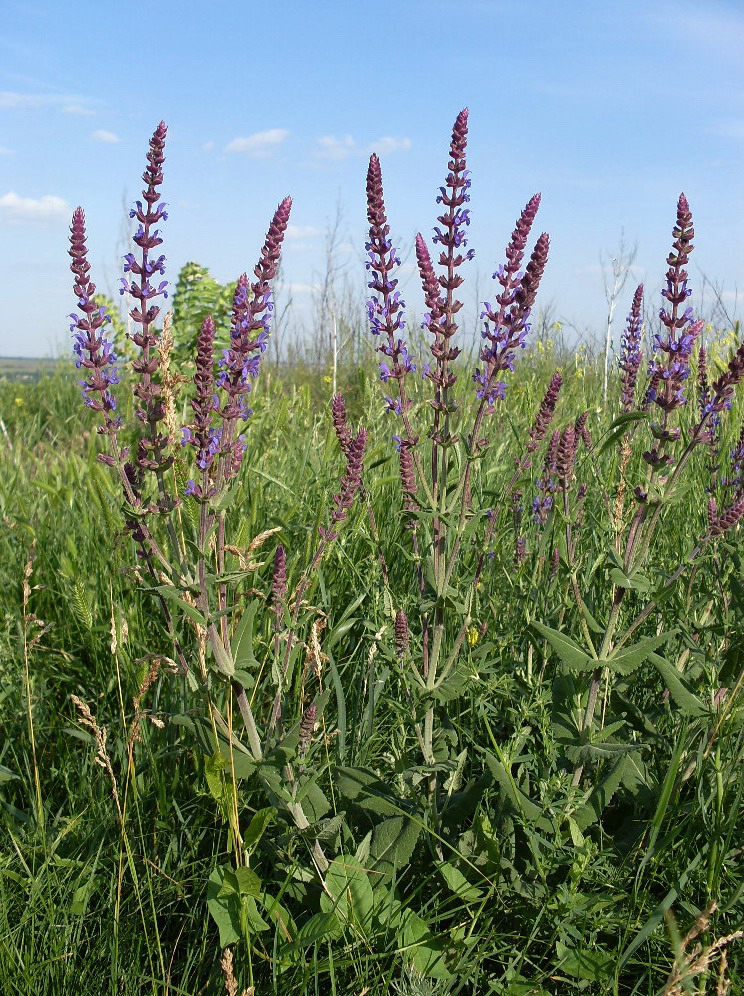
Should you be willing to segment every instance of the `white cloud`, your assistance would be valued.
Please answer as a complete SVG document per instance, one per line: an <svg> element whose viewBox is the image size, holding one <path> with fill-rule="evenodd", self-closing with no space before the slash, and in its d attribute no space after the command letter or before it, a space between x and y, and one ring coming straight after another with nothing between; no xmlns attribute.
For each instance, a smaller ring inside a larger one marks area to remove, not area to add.
<svg viewBox="0 0 744 996"><path fill-rule="evenodd" d="M120 142L120 138L115 133L100 129L93 132L91 136L94 141L109 144L115 144Z"/></svg>
<svg viewBox="0 0 744 996"><path fill-rule="evenodd" d="M84 98L72 95L24 93L9 91L0 91L0 109L17 109L22 110L48 108L56 108L65 113L83 115L89 115L93 113L89 106L91 102Z"/></svg>
<svg viewBox="0 0 744 996"><path fill-rule="evenodd" d="M61 109L63 113L82 116L93 116L94 111L80 104L71 103L64 106Z"/></svg>
<svg viewBox="0 0 744 996"><path fill-rule="evenodd" d="M289 224L286 230L285 237L290 240L295 240L314 237L320 235L321 233L320 229L310 226L305 226Z"/></svg>
<svg viewBox="0 0 744 996"><path fill-rule="evenodd" d="M202 143L202 151L206 153L212 152L215 146L214 141L206 141Z"/></svg>
<svg viewBox="0 0 744 996"><path fill-rule="evenodd" d="M9 156L13 155L13 150L9 149L10 148L0 146L0 156Z"/></svg>
<svg viewBox="0 0 744 996"><path fill-rule="evenodd" d="M316 152L317 157L333 160L342 160L347 158L355 152L356 148L354 140L349 134L340 139L334 136L323 136L318 139L318 149Z"/></svg>
<svg viewBox="0 0 744 996"><path fill-rule="evenodd" d="M0 197L0 218L10 222L31 221L45 221L66 218L70 211L69 207L65 200L53 195L45 195L37 199L20 197L14 192L10 192Z"/></svg>
<svg viewBox="0 0 744 996"><path fill-rule="evenodd" d="M368 150L370 153L374 152L380 155L388 155L396 152L409 150L412 146L411 138L403 137L382 136L376 141L370 144Z"/></svg>
<svg viewBox="0 0 744 996"><path fill-rule="evenodd" d="M245 154L252 158L266 159L273 155L277 146L281 145L288 137L290 133L285 129L271 129L263 132L256 133L248 137L235 137L225 148L225 152Z"/></svg>

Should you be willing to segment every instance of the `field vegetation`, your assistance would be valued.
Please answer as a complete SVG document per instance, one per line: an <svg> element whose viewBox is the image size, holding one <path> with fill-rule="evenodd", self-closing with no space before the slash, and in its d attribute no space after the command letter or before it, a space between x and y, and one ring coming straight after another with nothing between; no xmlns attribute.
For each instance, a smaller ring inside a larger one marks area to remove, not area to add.
<svg viewBox="0 0 744 996"><path fill-rule="evenodd" d="M162 321L164 259L159 255L165 126L151 138L134 251L127 259L123 289L133 300L130 340L110 321L89 274L83 212L73 216L71 252L77 309L71 320L78 371L62 368L34 382L0 381L0 569L2 738L0 760L0 976L3 992L23 994L399 994L722 996L744 992L744 771L744 591L740 519L744 519L743 349L737 328L713 331L690 308L687 266L694 232L687 199L670 200L671 243L659 320L644 321L643 287L628 297L629 316L603 400L603 364L533 344L530 325L550 243L532 233L540 197L531 198L520 215L483 316L483 336L472 360L458 330L459 289L468 267L467 113L455 122L433 245L416 239L426 318L423 330L411 330L396 286L399 260L385 214L381 164L372 156L367 177L369 340L379 353L377 367L329 359L315 369L269 361L273 285L291 202L281 201L256 268L206 312L182 293L173 319Z"/></svg>

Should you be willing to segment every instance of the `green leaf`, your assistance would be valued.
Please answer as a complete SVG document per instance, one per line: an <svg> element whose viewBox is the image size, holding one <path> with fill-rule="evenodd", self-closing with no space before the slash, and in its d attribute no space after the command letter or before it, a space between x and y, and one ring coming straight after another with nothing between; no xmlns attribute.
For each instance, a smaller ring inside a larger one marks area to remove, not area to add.
<svg viewBox="0 0 744 996"><path fill-rule="evenodd" d="M241 903L239 894L227 879L228 873L232 876L232 870L226 866L219 866L213 870L209 877L207 885L207 907L220 932L220 947L224 948L240 941L242 936L240 916L241 910Z"/></svg>
<svg viewBox="0 0 744 996"><path fill-rule="evenodd" d="M338 918L333 911L315 913L299 930L295 940L288 946L288 950L301 950L323 940L336 940L341 936L343 928Z"/></svg>
<svg viewBox="0 0 744 996"><path fill-rule="evenodd" d="M435 978L452 978L443 956L444 943L438 939L434 938L426 922L411 909L407 908L401 911L400 922L398 929L398 941L402 954L412 958L414 968L422 975Z"/></svg>
<svg viewBox="0 0 744 996"><path fill-rule="evenodd" d="M374 904L374 897L370 877L370 872L352 857L333 859L325 876L325 884L327 891L322 893L320 897L321 910L326 913L335 912L337 917L343 922L350 921L362 929L369 924Z"/></svg>
<svg viewBox="0 0 744 996"><path fill-rule="evenodd" d="M683 679L682 674L668 661L655 653L650 653L649 660L659 672L667 687L673 700L683 714L694 717L701 717L707 715L708 711L704 704L691 690L688 685Z"/></svg>
<svg viewBox="0 0 744 996"><path fill-rule="evenodd" d="M0 784L19 778L20 776L15 773L6 767L0 764Z"/></svg>
<svg viewBox="0 0 744 996"><path fill-rule="evenodd" d="M483 894L482 890L471 884L457 867L448 862L443 861L437 863L437 868L452 892L467 903L474 902L482 898Z"/></svg>
<svg viewBox="0 0 744 996"><path fill-rule="evenodd" d="M241 867L233 871L237 882L238 891L241 896L251 896L257 898L262 897L263 886L260 878L253 870L247 867Z"/></svg>
<svg viewBox="0 0 744 996"><path fill-rule="evenodd" d="M595 786L587 802L574 811L572 817L580 831L584 831L590 826L599 820L622 783L626 773L626 766L629 762L626 756L620 758L615 766L599 785Z"/></svg>
<svg viewBox="0 0 744 996"><path fill-rule="evenodd" d="M266 807L256 812L252 818L250 823L243 837L243 843L245 848L250 852L254 850L268 827L274 820L277 814L277 810L273 807Z"/></svg>
<svg viewBox="0 0 744 996"><path fill-rule="evenodd" d="M562 662L568 669L577 672L582 672L592 670L597 666L596 660L569 637L564 634L536 621L531 624L537 632L547 640Z"/></svg>
<svg viewBox="0 0 744 996"><path fill-rule="evenodd" d="M594 452L595 459L597 459L608 449L614 446L628 430L631 426L639 421L649 419L649 413L645 412L630 412L619 415L613 422L603 442Z"/></svg>
<svg viewBox="0 0 744 996"><path fill-rule="evenodd" d="M610 980L615 963L615 958L607 951L596 946L589 948L575 949L566 947L559 940L556 944L556 954L560 960L558 970L575 978L597 982L606 982Z"/></svg>
<svg viewBox="0 0 744 996"><path fill-rule="evenodd" d="M231 642L232 656L236 668L250 672L258 669L258 664L253 651L253 626L258 605L258 601L253 601L246 608L237 627Z"/></svg>
<svg viewBox="0 0 744 996"><path fill-rule="evenodd" d="M399 816L403 810L410 808L409 804L396 798L390 791L388 787L373 770L360 767L338 767L335 773L335 783L337 791L343 798L368 811L384 816Z"/></svg>
<svg viewBox="0 0 744 996"><path fill-rule="evenodd" d="M393 877L395 873L409 864L421 831L421 823L406 816L397 816L384 820L375 827L371 841L369 863L374 868L376 884Z"/></svg>
<svg viewBox="0 0 744 996"><path fill-rule="evenodd" d="M622 676L630 674L635 670L659 647L678 632L675 629L650 638L643 639L631 647L623 649L613 654L605 661L599 662Z"/></svg>
<svg viewBox="0 0 744 996"><path fill-rule="evenodd" d="M513 810L523 817L524 823L536 825L548 831L553 830L552 825L542 814L542 809L534 802L517 786L511 773L494 755L486 750L485 755L486 762L507 801Z"/></svg>

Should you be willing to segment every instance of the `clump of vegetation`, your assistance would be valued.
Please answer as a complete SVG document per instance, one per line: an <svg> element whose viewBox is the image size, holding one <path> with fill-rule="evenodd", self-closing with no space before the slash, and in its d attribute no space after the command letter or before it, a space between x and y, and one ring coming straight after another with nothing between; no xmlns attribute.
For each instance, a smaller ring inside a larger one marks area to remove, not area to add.
<svg viewBox="0 0 744 996"><path fill-rule="evenodd" d="M482 341L475 370L463 362L459 321L470 221L466 110L456 118L432 245L417 235L416 255L425 303L426 356L415 355L396 276L400 262L387 218L380 161L372 155L367 175L369 327L380 358L378 376L348 371L354 400L335 394L328 412L313 411L308 391L261 387L261 362L271 333L272 294L292 200L280 201L253 273L236 281L223 350L215 342L226 313L201 315L190 387L179 373L170 318L157 324L167 285L161 235L165 124L153 132L121 293L131 297L135 357L124 377L88 265L84 212L73 214L70 251L78 313L72 315L73 346L89 418L85 430L58 380L55 417L17 425L0 487L6 590L21 590L19 609L6 594L7 698L9 734L1 760L3 831L0 973L21 991L141 992L412 993L725 993L740 983L742 749L742 564L738 533L744 512L742 437L735 391L744 376L744 344L710 370L700 321L688 305L692 218L685 196L679 197L659 324L647 366L643 360L643 286L634 292L609 406L597 410L602 370L575 381L530 353L530 321L550 248L545 232L528 249L541 198L533 195L519 216L482 315ZM694 924L681 942L676 921Z"/></svg>

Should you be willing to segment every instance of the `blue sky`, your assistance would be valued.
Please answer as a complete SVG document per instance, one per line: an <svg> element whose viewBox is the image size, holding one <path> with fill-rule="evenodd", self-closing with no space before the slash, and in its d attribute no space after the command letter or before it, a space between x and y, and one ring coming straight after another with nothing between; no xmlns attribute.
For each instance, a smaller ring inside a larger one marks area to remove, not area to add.
<svg viewBox="0 0 744 996"><path fill-rule="evenodd" d="M691 266L694 305L700 306L701 272L720 286L730 312L744 288L744 68L744 8L738 0L630 0L529 2L412 0L360 2L174 2L124 7L119 2L4 0L0 53L0 355L49 355L67 348L72 295L67 253L69 218L78 203L86 210L93 277L104 292L116 289L124 197L138 197L148 138L161 118L169 125L164 193L171 215L163 230L170 279L187 260L196 260L225 282L252 268L275 204L288 192L295 200L283 268L284 295L291 291L297 322L309 313L322 268L325 233L340 204L343 213L339 260L363 297L364 181L369 151L380 152L391 228L398 244L410 247L416 232L431 233L452 123L461 106L470 108L471 242L477 253L466 292L475 304L476 262L482 298L492 297L490 274L500 262L517 214L535 190L543 194L537 227L551 232L551 258L537 303L565 322L600 334L606 310L599 259L611 256L621 235L639 246L635 266L619 309L618 334L636 282L645 281L650 302L657 306L679 191L689 196L697 235ZM421 293L411 280L405 296L420 315Z"/></svg>

